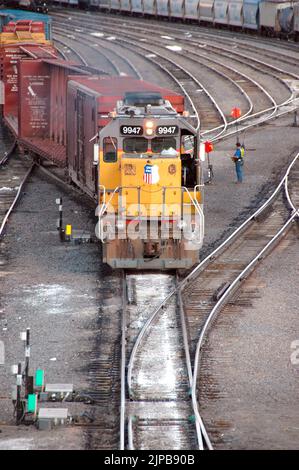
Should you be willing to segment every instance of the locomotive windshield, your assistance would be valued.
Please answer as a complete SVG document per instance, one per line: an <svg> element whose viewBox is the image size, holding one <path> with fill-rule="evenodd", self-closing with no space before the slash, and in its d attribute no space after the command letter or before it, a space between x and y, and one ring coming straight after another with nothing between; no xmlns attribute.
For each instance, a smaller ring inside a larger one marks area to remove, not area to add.
<svg viewBox="0 0 299 470"><path fill-rule="evenodd" d="M150 151L154 154L160 154L167 151L172 150L174 153L177 146L175 137L158 137L151 139L147 139L144 137L128 137L123 140L123 151L126 153L141 154Z"/></svg>
<svg viewBox="0 0 299 470"><path fill-rule="evenodd" d="M125 153L143 153L147 152L148 146L148 142L146 138L140 137L129 137L124 139L123 144L123 149Z"/></svg>
<svg viewBox="0 0 299 470"><path fill-rule="evenodd" d="M151 149L153 153L161 153L163 150L176 149L176 139L172 137L158 137L151 140Z"/></svg>

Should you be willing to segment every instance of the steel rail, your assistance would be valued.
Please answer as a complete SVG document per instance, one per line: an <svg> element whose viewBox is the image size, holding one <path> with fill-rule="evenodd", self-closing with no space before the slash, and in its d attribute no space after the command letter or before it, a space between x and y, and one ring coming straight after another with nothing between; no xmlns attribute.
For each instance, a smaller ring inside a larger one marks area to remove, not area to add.
<svg viewBox="0 0 299 470"><path fill-rule="evenodd" d="M0 162L0 166L4 165L8 159L12 154L16 146L17 141L15 140L11 146L8 150L4 152L4 156L1 158Z"/></svg>
<svg viewBox="0 0 299 470"><path fill-rule="evenodd" d="M292 167L290 167L287 173L285 181L285 194L289 205L292 211L293 212L297 212L299 215L299 207L297 207L295 206L289 193L289 186L288 188L289 182L289 177Z"/></svg>
<svg viewBox="0 0 299 470"><path fill-rule="evenodd" d="M118 66L114 60L110 58L107 54L103 52L103 50L108 51L112 54L120 59L120 60L125 62L134 72L139 79L143 79L142 75L141 74L132 62L128 59L122 56L118 53L114 51L107 47L102 46L101 51L98 51L99 54L103 55L106 59L114 68L118 75L122 75L123 73ZM86 46L97 52L95 48L89 43L90 42L86 40L82 43ZM76 37L75 36L71 37L65 34L64 30L63 32L58 33L72 40L76 39ZM61 31L58 26L55 25L52 29ZM95 35L94 40L99 42L101 38L97 38ZM76 34L81 36L83 35L77 32L76 33Z"/></svg>
<svg viewBox="0 0 299 470"><path fill-rule="evenodd" d="M289 98L283 102L279 104L275 102L274 98L265 90L265 94L268 96L269 100L273 102L274 106L265 109L256 113L248 115L249 116L244 115L227 123L224 130L217 135L211 138L213 142L237 133L246 129L257 126L264 122L266 122L276 116L276 112L280 107L284 107L292 102L297 100L297 98L293 98L293 93ZM251 120L262 114L269 113L267 112L272 111L271 114L264 117L260 120L256 122L252 123L241 129L240 128L224 135L224 133L227 127L235 125L241 121L245 120ZM209 133L215 132L215 130L222 129L224 125L221 125L203 132L201 135L211 134ZM186 95L186 91L182 85L176 80L182 90ZM297 108L293 108L282 114L287 114L291 112ZM148 51L148 48L141 47L138 43L138 46ZM155 61L151 61L158 65L160 65ZM287 85L286 85L290 90L291 92L291 88ZM156 55L160 55L159 54L155 52ZM164 71L166 70L162 67L161 67ZM133 51L137 54L136 50Z"/></svg>
<svg viewBox="0 0 299 470"><path fill-rule="evenodd" d="M212 137L211 141L215 142L220 140L222 138L226 138L236 134L236 133L241 132L253 127L258 126L265 122L267 122L273 118L292 112L296 108L293 108L284 113L283 113L277 115L277 109L291 103L293 95L284 102L279 104L278 105L270 94L268 94L269 99L274 102L274 106L253 114L246 116L244 115L234 120L227 123L227 127L237 124L242 121L255 119L258 116L266 113L272 111L270 115L264 117L263 115L261 119L240 128L236 129L231 132L227 132L224 134L225 130L224 129L217 135ZM202 135L210 134L211 133L218 129L222 129L223 125L208 130L203 132ZM177 79L176 81L186 95L186 90L184 90L180 83ZM155 61L151 61L157 64L159 64ZM290 88L286 83L285 85L290 89ZM166 70L162 67L161 67L164 71ZM191 99L189 96L189 103ZM136 50L133 51L136 53Z"/></svg>
<svg viewBox="0 0 299 470"><path fill-rule="evenodd" d="M190 394L192 389L192 382L193 378L191 362L187 330L185 315L182 302L181 293L179 290L177 293L177 306L179 313L182 331L183 339L183 343L185 355L187 372L190 389ZM211 443L207 432L202 421L197 419L196 418L195 425L199 451L200 450L204 450L204 442L209 450L214 450ZM130 415L128 418L128 447L130 451L135 449L134 443L133 422L133 417ZM193 406L193 402L191 400L191 405L193 409L195 416L196 411Z"/></svg>
<svg viewBox="0 0 299 470"><path fill-rule="evenodd" d="M137 22L128 19L128 23L132 23L129 25L126 23L122 25L119 25L120 21L114 18L108 18L110 22L117 24L118 30L120 26L122 26L136 31L140 30L142 32L146 31L148 28L151 32L151 25L146 22L142 22L143 27L137 25ZM281 73L284 73L298 79L299 77L297 74L293 74L292 72L288 72L281 68L260 60L253 57L248 57L253 61L266 66ZM192 39L188 39L177 35L173 30L173 28L168 27L164 25L161 25L162 29L164 28L171 29L172 39L184 42L198 46L198 42L197 42ZM246 59L247 61L248 56L231 49L228 49L222 46L218 46L212 43L208 43L208 47L223 50L232 54L237 55ZM199 39L206 34L201 32L202 33L195 32L195 36ZM92 21L101 24L102 18L98 17L98 19L92 19ZM55 16L62 17L65 19L65 14L58 14ZM77 20L80 19L80 12L74 15L77 16ZM210 42L211 40L212 33L205 35L209 37Z"/></svg>
<svg viewBox="0 0 299 470"><path fill-rule="evenodd" d="M193 378L191 360L188 340L186 320L182 300L181 293L182 292L178 291L177 296L177 302L179 310L182 330L184 348L187 368L188 378L190 390L192 390L192 382ZM195 424L198 444L198 448L203 451L203 442L200 421L196 418ZM193 407L193 402L192 405Z"/></svg>
<svg viewBox="0 0 299 470"><path fill-rule="evenodd" d="M217 135L211 138L212 142L217 141L223 136L224 137L236 134L237 133L260 124L269 120L274 117L279 107L283 107L290 103L293 99L294 93L286 100L282 103L278 104L270 94L264 88L264 93L268 96L269 100L275 105L266 109L256 113L248 115L247 114L240 117L227 123L227 126L223 125L204 131L202 135L210 134L216 130L221 129L223 130ZM264 117L256 122L252 123L247 126L237 130L231 132L224 136L223 134L228 126L232 126L242 121L247 120L251 120L262 114L269 112L269 110L273 112L271 114ZM291 91L292 91L290 86L281 80L280 81ZM258 61L267 66L275 68L275 67L265 63ZM288 72L278 69L278 71L288 74ZM148 51L148 49L143 47L138 44L138 46ZM165 57L157 53L155 54L163 58ZM166 61L170 59L165 58ZM156 64L158 62L152 61ZM162 47L159 44L158 47ZM236 72L240 74L242 72ZM221 64L224 66L226 64ZM133 51L136 52L136 50Z"/></svg>
<svg viewBox="0 0 299 470"><path fill-rule="evenodd" d="M177 287L170 292L149 317L140 331L134 344L128 364L127 377L129 396L132 394L132 377L134 364L138 348L146 333L148 328L158 315L159 313L163 311L166 305L173 296L180 290L180 291L192 280L212 261L219 256L222 251L232 243L247 227L251 225L256 218L270 205L278 195L287 178L292 167L295 163L299 156L299 152L292 161L282 179L269 198L247 219L218 247L192 270L190 274L180 281ZM196 412L196 418L199 422L204 435L206 431L201 418Z"/></svg>
<svg viewBox="0 0 299 470"><path fill-rule="evenodd" d="M128 449L131 450L135 450L134 444L133 441L133 417L130 415L128 418Z"/></svg>
<svg viewBox="0 0 299 470"><path fill-rule="evenodd" d="M121 71L116 63L105 54L105 52L101 51L97 51L86 41L85 42L81 41L81 42L84 46L88 47L94 51L95 51L100 55L102 55L108 62L116 73L117 75L121 75ZM70 37L64 30L62 30L56 26L53 26L53 32L70 40L73 41L77 38L74 37ZM78 51L75 53L79 56L77 57L82 57L84 61L84 65L89 66L88 63ZM55 34L54 35L54 40L57 40ZM76 49L72 48L73 52L74 51ZM67 45L66 43L67 47L70 47Z"/></svg>
<svg viewBox="0 0 299 470"><path fill-rule="evenodd" d="M121 337L121 394L120 413L120 450L124 450L125 448L126 407L126 319L127 299L127 295L126 274L123 270L122 277L123 285L122 300L123 304L122 309L122 314Z"/></svg>
<svg viewBox="0 0 299 470"><path fill-rule="evenodd" d="M0 227L0 238L2 238L6 224L11 214L19 199L22 190L25 184L35 165L34 162L25 175L19 187L16 195L12 203L3 220Z"/></svg>
<svg viewBox="0 0 299 470"><path fill-rule="evenodd" d="M265 92L270 100L274 103L274 106L265 109L256 113L246 116L244 115L238 118L227 123L224 129L217 135L212 137L211 140L212 142L218 141L222 138L226 138L253 127L258 126L276 117L292 112L297 106L287 111L277 115L278 109L294 102L298 99L293 97L294 93L286 100L280 104L276 103L273 97L265 90ZM272 111L270 115L264 116L259 120L248 125L228 133L224 134L227 127L235 125L242 121L249 121L256 118L258 116L269 112ZM224 125L221 125L203 132L202 131L202 135L210 134L216 130L222 129ZM172 75L172 76L176 81L185 94L187 94L183 86ZM151 60L154 64L160 65L155 60ZM138 46L147 51L149 50L143 47L138 44ZM291 92L291 88L286 84L285 85ZM162 65L161 67L162 70L166 71ZM132 41L125 41L130 43ZM154 54L159 55L158 52ZM133 51L137 54L136 50ZM286 74L289 72L285 72Z"/></svg>
<svg viewBox="0 0 299 470"><path fill-rule="evenodd" d="M192 108L194 114L197 121L196 131L197 130L198 130L200 126L200 119L197 111L191 98L189 94L182 84L179 81L170 71L170 70L166 69L160 64L156 61L149 57L146 57L146 60L159 67L163 72L168 74L180 88L183 92L187 98L191 108ZM135 54L139 55L143 58L144 58L144 54L143 54L134 50ZM130 48L127 49L131 50Z"/></svg>
<svg viewBox="0 0 299 470"><path fill-rule="evenodd" d="M201 419L199 412L199 407L197 399L197 381L200 370L200 355L203 345L204 339L205 339L209 328L212 322L216 317L220 310L241 284L247 277L255 267L263 258L264 256L273 246L286 232L292 222L299 215L298 211L292 214L292 215L283 226L267 244L234 280L230 285L223 295L213 308L204 324L197 344L194 362L193 380L192 387L192 398L197 420Z"/></svg>
<svg viewBox="0 0 299 470"><path fill-rule="evenodd" d="M290 97L282 103L278 104L274 99L267 91L266 89L260 86L263 91L272 103L275 105L252 115L244 115L230 122L225 127L224 125L215 127L215 128L204 131L202 135L206 134L210 134L216 130L226 127L218 135L213 137L212 140L214 141L219 139L225 131L227 126L234 125L244 120L249 120L261 114L265 114L267 112L272 111L271 116L266 116L263 120L254 125L256 125L268 120L275 114L278 108L286 105L293 99L294 93L292 93ZM287 75L291 75L290 73L283 70L270 65L261 61L258 62L260 63L278 70L279 72L283 72ZM278 79L287 88L292 92L292 90L290 86L282 80L274 76L274 78ZM256 68L250 64L246 64L250 67ZM157 47L162 47L159 43ZM184 54L178 54L182 56ZM293 78L296 78L295 74ZM238 71L237 73L242 74ZM154 52L158 55L160 54ZM224 66L226 64L221 64ZM232 133L236 133L236 131ZM271 75L270 73L267 74ZM137 46L140 47L140 45ZM198 54L192 53L198 55Z"/></svg>
<svg viewBox="0 0 299 470"><path fill-rule="evenodd" d="M201 429L205 429L200 416L198 412L198 407L197 409L198 404L195 395L195 399L194 401L193 391L192 389L192 399L193 405L196 415L196 424L200 423ZM274 109L273 113L270 116L271 117L276 111L278 107L278 106L282 106L289 102L293 98L290 98L283 103L279 105L274 105L274 107L270 108L266 111L273 109ZM207 433L206 434L206 438L207 436L206 442L210 442ZM242 118L235 121L244 120L245 116L242 116ZM202 445L202 439L200 444L199 442L199 446L201 449ZM270 241L269 244L263 249L265 250L271 243ZM130 421L130 426L128 427L132 427L132 421ZM234 122L231 122L230 125L234 124ZM286 176L285 183L287 182L287 178ZM265 120L270 117L269 116L268 115ZM212 448L211 443L209 447L210 448ZM293 218L289 219L293 221ZM132 443L132 448L133 446L133 441ZM169 60L168 58L165 60ZM256 115L258 114L260 113L256 113ZM250 116L251 118L254 116ZM193 383L194 385L194 380ZM195 406L196 403L196 408Z"/></svg>
<svg viewBox="0 0 299 470"><path fill-rule="evenodd" d="M291 96L281 103L277 103L271 95L261 85L256 82L256 85L260 87L269 99L274 105L274 106L265 109L255 113L247 115L247 113L239 118L233 120L229 122L225 125L218 126L214 128L205 131L200 135L212 134L210 133L214 132L219 129L224 129L217 135L212 137L210 140L214 142L219 140L223 137L227 137L252 127L258 126L263 123L275 117L278 109L292 103L292 102L298 100L295 98L291 88L287 83L283 82L284 85L292 92ZM249 121L253 119L271 111L269 115L264 116L256 122L250 124L245 127L240 128L224 135L226 128L237 124L243 121ZM148 51L148 49L143 47L138 44L138 46ZM293 111L295 108L291 110L288 110L286 114ZM155 52L156 55L160 55L163 59L165 57ZM210 98L215 101L211 95ZM237 73L242 74L241 72L237 71ZM284 71L284 73L288 74L288 72ZM244 73L243 76L247 77ZM170 60L167 57L166 60ZM264 64L268 66L270 64ZM279 71L282 71L280 68ZM161 47L160 45L157 47ZM278 117L281 115L276 116Z"/></svg>
<svg viewBox="0 0 299 470"><path fill-rule="evenodd" d="M282 43L280 40L279 44L275 38L259 36L255 35L256 31L252 31L254 36L247 34L242 31L230 31L222 29L221 31L207 26L200 25L200 30L198 24L189 24L177 22L175 25L176 29L183 34L186 34L186 26L188 26L188 33L193 35L199 39L202 37L207 37L211 39L217 38L223 41L236 43L238 39L238 45L244 46L242 45L247 43L251 45L251 47L257 46L261 47L262 45L274 47L278 45L280 49L284 49L288 52L297 52L298 49L295 42L286 41ZM107 13L106 9L108 5L103 4L99 6L100 8L100 14L92 12L95 17L100 17L104 12L109 19L116 22L125 21L132 24L138 20L139 24L145 28L148 27L159 26L169 32L169 34L173 32L174 25L163 23L155 18L146 18L138 17L138 19L131 18L126 15L116 19L114 9ZM55 10L54 14L57 16L64 17L70 13L62 9L59 11ZM82 16L82 12L72 11L73 16L77 17ZM91 16L88 11L86 15Z"/></svg>
<svg viewBox="0 0 299 470"><path fill-rule="evenodd" d="M227 121L225 116L223 112L220 108L218 104L213 97L199 80L194 77L194 75L168 57L155 51L154 52L150 49L138 43L137 47L149 53L150 52L154 54L164 60L170 63L177 68L184 71L193 81L195 83L204 91L206 95L212 103L221 117L223 123L223 127L225 131L227 125ZM126 37L121 37L122 47L124 42L125 43L135 47L136 48L136 42L127 39L127 35ZM104 26L101 30L106 30L110 31L109 27ZM100 38L99 41L108 40L104 38ZM180 88L185 90L182 84L180 84ZM157 61L151 60L153 63L157 64ZM162 65L161 69L165 71L165 69ZM224 131L220 131L219 135L223 132ZM134 49L135 54L136 53L136 49ZM159 44L158 47L162 47ZM146 59L150 59L147 56ZM119 33L118 31L118 35L121 36ZM64 22L63 24L67 26ZM144 57L141 53L140 55ZM219 127L215 128L218 129Z"/></svg>
<svg viewBox="0 0 299 470"><path fill-rule="evenodd" d="M222 129L218 135L212 137L211 140L214 141L219 140L223 135L227 128L227 127L235 125L242 121L252 120L258 116L272 111L271 114L264 117L256 123L254 123L247 127L246 128L255 126L267 121L273 117L277 111L279 107L285 106L291 102L294 98L294 93L292 93L290 97L279 105L266 89L256 82L256 84L264 93L273 104L273 106L265 109L256 113L250 115L247 113L239 118L235 119L231 121L221 125L214 128L203 131L201 135L205 135L210 134L218 129ZM218 106L216 102L210 93L200 84L200 85L204 90L211 100ZM155 51L155 54L169 61L169 59L160 54ZM292 90L290 86L283 82L286 87L292 92ZM228 135L231 135L240 132L240 128L238 131L234 131ZM148 51L148 49L143 47L138 44L138 46ZM157 47L162 47L159 43ZM237 71L237 73L242 74L241 72ZM177 54L182 56L184 54ZM247 77L244 73L243 76ZM173 63L178 66L179 68L178 64ZM251 78L250 80L254 82ZM224 64L221 65L225 66Z"/></svg>
<svg viewBox="0 0 299 470"><path fill-rule="evenodd" d="M54 42L56 42L60 44L70 50L76 56L77 56L82 63L83 65L88 66L88 64L84 57L75 49L71 46L59 39L54 35L53 36ZM63 50L62 53L64 56L64 58L68 60L68 59L65 52ZM63 36L67 37L67 36L60 33L58 34L60 34Z"/></svg>

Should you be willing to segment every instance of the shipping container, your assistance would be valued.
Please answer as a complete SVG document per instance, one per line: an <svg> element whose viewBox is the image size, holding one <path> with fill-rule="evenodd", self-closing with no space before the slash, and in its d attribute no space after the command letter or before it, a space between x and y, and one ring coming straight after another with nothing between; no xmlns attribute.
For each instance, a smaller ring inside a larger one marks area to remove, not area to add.
<svg viewBox="0 0 299 470"><path fill-rule="evenodd" d="M188 19L198 20L199 18L199 0L185 0L185 18Z"/></svg>
<svg viewBox="0 0 299 470"><path fill-rule="evenodd" d="M170 16L174 18L178 18L183 19L184 15L184 0L169 0L170 12Z"/></svg>
<svg viewBox="0 0 299 470"><path fill-rule="evenodd" d="M248 29L255 30L259 30L259 15L260 17L259 10L260 0L243 0L243 28Z"/></svg>
<svg viewBox="0 0 299 470"><path fill-rule="evenodd" d="M200 0L199 7L199 15L200 21L208 22L210 23L214 23L214 0Z"/></svg>
<svg viewBox="0 0 299 470"><path fill-rule="evenodd" d="M184 97L175 93L170 90L162 88L144 81L135 79L130 77L116 77L102 78L97 76L89 77L80 77L80 76L68 82L67 106L67 159L71 178L93 197L97 192L97 176L95 168L93 165L93 141L100 129L106 125L110 120L109 113L115 109L118 100L122 100L126 92L151 91L160 92L164 99L169 100L175 109L181 114L184 109Z"/></svg>
<svg viewBox="0 0 299 470"><path fill-rule="evenodd" d="M43 23L45 28L46 40L52 40L52 20L50 16L29 11L18 10L10 9L2 9L0 12L1 21L0 19L0 25L5 25L11 21L25 20L29 20Z"/></svg>
<svg viewBox="0 0 299 470"><path fill-rule="evenodd" d="M228 7L228 11L229 25L231 26L235 26L242 27L243 25L243 0L229 0Z"/></svg>
<svg viewBox="0 0 299 470"><path fill-rule="evenodd" d="M74 63L56 59L49 60L21 60L19 63L19 72L18 81L19 91L18 114L18 139L20 144L26 149L42 157L52 161L57 165L62 167L66 166L66 147L67 137L66 133L67 123L67 118L66 114L67 108L67 83L69 79L85 72L79 69Z"/></svg>

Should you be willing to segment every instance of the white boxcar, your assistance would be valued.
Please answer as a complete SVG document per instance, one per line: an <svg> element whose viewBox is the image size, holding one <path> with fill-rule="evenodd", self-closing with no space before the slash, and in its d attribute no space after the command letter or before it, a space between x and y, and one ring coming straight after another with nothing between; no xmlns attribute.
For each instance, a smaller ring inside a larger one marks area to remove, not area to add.
<svg viewBox="0 0 299 470"><path fill-rule="evenodd" d="M276 32L280 32L281 28L279 22L279 15L282 10L286 8L290 9L292 2L287 1L275 0L267 1L269 0L260 2L260 26L262 30L268 30Z"/></svg>
<svg viewBox="0 0 299 470"><path fill-rule="evenodd" d="M130 12L131 10L131 1L129 0L120 0L120 7L121 11L123 11Z"/></svg>
<svg viewBox="0 0 299 470"><path fill-rule="evenodd" d="M143 4L142 0L131 0L131 11L134 13L143 13Z"/></svg>
<svg viewBox="0 0 299 470"><path fill-rule="evenodd" d="M184 11L183 7L184 3L184 0L169 0L169 4L170 16L176 18L181 18L181 20L184 16Z"/></svg>
<svg viewBox="0 0 299 470"><path fill-rule="evenodd" d="M200 21L210 22L214 23L214 0L200 0L199 7L199 17Z"/></svg>
<svg viewBox="0 0 299 470"><path fill-rule="evenodd" d="M243 0L243 28L258 30L259 28L259 10L260 0Z"/></svg>
<svg viewBox="0 0 299 470"><path fill-rule="evenodd" d="M120 0L110 0L110 9L113 10L118 10L119 12L120 8Z"/></svg>
<svg viewBox="0 0 299 470"><path fill-rule="evenodd" d="M156 4L155 0L143 0L143 11L145 14L152 15L156 15Z"/></svg>
<svg viewBox="0 0 299 470"><path fill-rule="evenodd" d="M193 19L198 20L199 18L199 0L185 0L185 15L184 15L186 19Z"/></svg>
<svg viewBox="0 0 299 470"><path fill-rule="evenodd" d="M215 24L228 24L228 0L215 0L214 5L214 20Z"/></svg>
<svg viewBox="0 0 299 470"><path fill-rule="evenodd" d="M157 0L156 5L157 11L157 15L160 16L164 16L169 17L169 0Z"/></svg>
<svg viewBox="0 0 299 470"><path fill-rule="evenodd" d="M228 9L229 26L237 26L242 28L243 24L243 0L229 0Z"/></svg>

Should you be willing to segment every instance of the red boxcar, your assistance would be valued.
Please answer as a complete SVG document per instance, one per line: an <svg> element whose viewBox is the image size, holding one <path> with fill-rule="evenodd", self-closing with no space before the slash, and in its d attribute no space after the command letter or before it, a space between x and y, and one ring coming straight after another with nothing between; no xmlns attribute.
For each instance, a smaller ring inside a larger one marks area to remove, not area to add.
<svg viewBox="0 0 299 470"><path fill-rule="evenodd" d="M103 77L95 76L85 77L83 76L69 81L68 86L67 109L67 154L68 166L71 178L88 193L92 196L95 196L97 192L96 184L96 169L93 165L93 139L102 127L106 125L109 121L108 113L114 110L118 101L122 99L126 92L143 91L153 91L160 92L163 98L170 102L177 112L182 113L184 110L184 97L169 90L152 84L142 80L135 79L131 77Z"/></svg>
<svg viewBox="0 0 299 470"><path fill-rule="evenodd" d="M66 163L66 114L67 106L66 102L67 90L67 83L71 75L75 78L76 74L86 74L86 71L79 68L76 63L68 62L61 60L21 60L19 63L19 91L18 114L18 133L19 141L24 148L43 157L53 161L59 166L64 167Z"/></svg>
<svg viewBox="0 0 299 470"><path fill-rule="evenodd" d="M43 58L52 59L57 57L57 52L52 46L46 45L37 45L22 43L14 45L2 45L0 48L0 61L1 79L4 84L3 97L3 115L7 124L16 136L18 133L18 122L19 100L19 85L18 78L19 70L18 66L20 61L23 59L32 59Z"/></svg>

